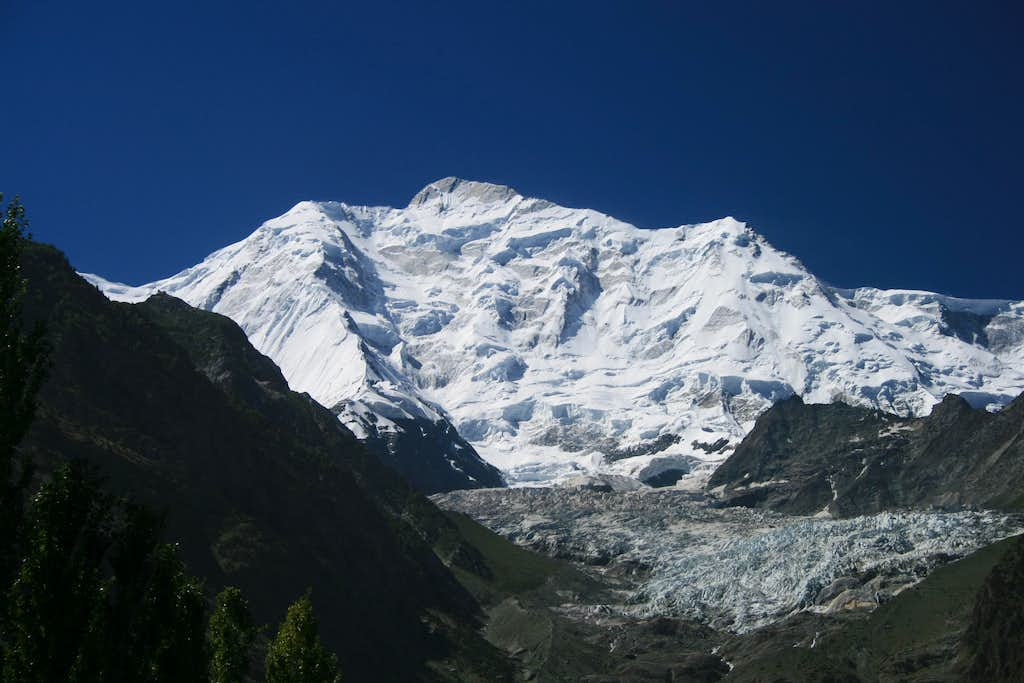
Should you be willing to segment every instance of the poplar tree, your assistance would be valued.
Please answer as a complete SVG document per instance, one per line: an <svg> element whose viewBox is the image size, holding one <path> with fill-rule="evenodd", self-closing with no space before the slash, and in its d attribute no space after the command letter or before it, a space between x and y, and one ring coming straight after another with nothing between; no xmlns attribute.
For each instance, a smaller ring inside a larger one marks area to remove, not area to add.
<svg viewBox="0 0 1024 683"><path fill-rule="evenodd" d="M249 606L240 589L236 587L227 587L217 596L209 624L208 637L210 652L210 683L240 683L244 681L249 667L249 656L257 631L249 610Z"/></svg>
<svg viewBox="0 0 1024 683"><path fill-rule="evenodd" d="M313 611L310 590L288 608L285 619L268 648L266 660L266 683L335 683L341 680L338 670L336 656L325 648L319 638L317 620Z"/></svg>

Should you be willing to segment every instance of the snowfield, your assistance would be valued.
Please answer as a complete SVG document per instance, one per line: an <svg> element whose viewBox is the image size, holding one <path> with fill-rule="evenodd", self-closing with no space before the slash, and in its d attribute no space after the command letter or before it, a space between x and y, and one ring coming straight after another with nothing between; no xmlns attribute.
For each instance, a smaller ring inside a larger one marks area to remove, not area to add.
<svg viewBox="0 0 1024 683"><path fill-rule="evenodd" d="M926 292L834 289L815 278L797 259L775 249L747 225L731 218L665 229L641 229L592 210L568 208L521 196L509 187L449 178L429 184L404 208L353 206L336 202L302 202L242 240L169 278L135 288L86 275L112 299L137 302L160 290L236 320L257 348L278 363L292 387L335 409L357 434L392 428L395 418L449 419L463 437L515 484L556 482L586 471L648 477L667 470L689 471L721 461L769 405L796 392L809 402L845 401L907 415L925 415L946 392L958 392L974 404L995 409L1024 391L1024 302L962 300Z"/></svg>

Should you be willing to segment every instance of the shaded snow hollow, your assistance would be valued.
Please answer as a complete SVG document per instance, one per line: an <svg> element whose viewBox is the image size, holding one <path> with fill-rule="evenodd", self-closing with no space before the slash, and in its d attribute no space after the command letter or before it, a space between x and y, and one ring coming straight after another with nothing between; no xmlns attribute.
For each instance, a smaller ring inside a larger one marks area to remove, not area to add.
<svg viewBox="0 0 1024 683"><path fill-rule="evenodd" d="M358 433L371 423L385 431L394 419L447 417L482 456L506 472L512 483L551 483L586 471L633 475L720 461L729 449L699 447L724 439L735 444L772 402L796 393L809 402L841 400L906 415L925 415L946 392L958 392L978 406L999 407L1024 390L1024 302L961 300L921 291L830 288L746 225L732 218L664 229L641 229L595 211L562 207L498 185L447 178L424 187L406 208L354 206L337 202L304 202L179 274L136 288L85 275L114 300L139 301L160 290L236 320L257 348L279 364L292 387L342 411L342 419Z"/></svg>

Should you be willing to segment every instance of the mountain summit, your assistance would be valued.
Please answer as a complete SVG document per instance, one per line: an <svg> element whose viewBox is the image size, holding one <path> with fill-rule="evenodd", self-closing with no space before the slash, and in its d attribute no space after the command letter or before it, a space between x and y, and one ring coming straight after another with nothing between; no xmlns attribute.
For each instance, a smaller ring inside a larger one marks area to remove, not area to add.
<svg viewBox="0 0 1024 683"><path fill-rule="evenodd" d="M513 188L502 185L461 179L456 177L446 177L427 185L415 195L409 203L408 208L422 207L427 205L436 204L443 206L460 205L471 202L484 203L497 203L523 198Z"/></svg>
<svg viewBox="0 0 1024 683"><path fill-rule="evenodd" d="M500 484L495 465L513 482L549 482L586 470L624 474L666 483L703 462L718 463L772 403L795 394L810 402L844 401L907 416L925 415L946 393L959 393L974 405L996 409L1024 391L1024 302L964 300L922 291L832 288L817 279L795 258L772 247L762 236L735 218L662 229L641 229L593 210L568 208L524 196L505 186L446 178L425 186L405 208L353 206L334 202L304 202L178 275L136 288L86 276L112 298L138 302L160 290L236 320L256 347L279 364L292 387L331 407L355 433L395 457L397 440L426 437L430 445L407 458L433 458L451 474L421 488L436 489Z"/></svg>

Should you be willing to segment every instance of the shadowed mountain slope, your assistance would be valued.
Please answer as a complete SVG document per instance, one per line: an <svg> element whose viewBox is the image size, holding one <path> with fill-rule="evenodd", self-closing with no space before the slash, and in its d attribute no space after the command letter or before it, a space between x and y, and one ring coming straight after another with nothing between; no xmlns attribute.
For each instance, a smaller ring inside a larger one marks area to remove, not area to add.
<svg viewBox="0 0 1024 683"><path fill-rule="evenodd" d="M1015 544L1005 554L987 578L977 597L962 647L968 677L973 681L992 683L1010 682L1024 680L1024 595L1021 590L1024 580L1024 538L1018 538Z"/></svg>
<svg viewBox="0 0 1024 683"><path fill-rule="evenodd" d="M54 363L41 394L38 418L24 445L44 474L67 459L80 458L96 465L114 488L167 513L168 538L180 541L186 563L214 589L229 583L243 588L259 622L273 623L307 587L311 587L325 642L338 653L347 680L380 680L380 675L406 680L448 678L433 662L448 661L485 678L502 678L507 671L503 659L476 635L478 607L431 550L430 544L454 537L453 526L428 502L366 452L334 415L308 397L290 391L276 365L253 349L240 329L227 318L192 308L166 295L136 305L114 304L74 273L62 255L53 248L31 244L24 258L29 290L25 305L27 317L46 320Z"/></svg>

